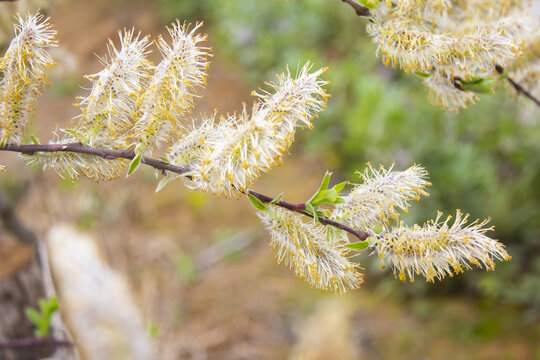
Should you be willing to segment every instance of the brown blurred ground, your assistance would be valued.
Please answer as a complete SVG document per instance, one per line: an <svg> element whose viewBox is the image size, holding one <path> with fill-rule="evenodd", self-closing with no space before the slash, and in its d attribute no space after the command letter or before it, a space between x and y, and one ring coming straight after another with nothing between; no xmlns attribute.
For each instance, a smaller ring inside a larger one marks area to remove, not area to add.
<svg viewBox="0 0 540 360"><path fill-rule="evenodd" d="M8 174L15 182L30 181L28 191L19 206L20 217L38 234L43 235L53 222L73 223L98 238L112 266L127 276L140 304L145 320L157 327L158 333L154 341L160 358L169 359L518 359L540 358L536 342L539 338L538 325L527 324L516 310L500 304L484 304L461 298L397 300L387 295L392 293L372 283L368 275L366 287L344 296L327 295L311 289L286 269L275 264L272 253L267 244L267 235L245 199L229 201L189 192L180 182L172 183L159 193L153 192L157 183L153 171L145 169L127 179L122 178L107 184L93 184L83 178L78 186L63 182L54 174L29 170L12 155L2 155L2 163L8 166ZM140 1L74 1L65 1L49 13L59 33L60 45L75 57L77 66L72 73L52 80L53 86L39 103L35 128L42 142L50 140L50 129L65 126L78 110L70 105L84 92L77 84L89 85L82 80L82 75L99 71L101 65L95 55L104 55L107 37L115 39L118 28L133 27L154 36L165 31L157 19L155 5ZM326 168L315 160L294 155L286 157L284 166L274 170L257 183L255 188L271 195L284 191L289 201L300 201L312 194ZM214 57L203 99L193 114L210 113L216 108L222 113L240 110L242 101L251 103L250 89L241 82L239 74L241 70ZM242 249L224 257L221 252L238 246Z"/></svg>

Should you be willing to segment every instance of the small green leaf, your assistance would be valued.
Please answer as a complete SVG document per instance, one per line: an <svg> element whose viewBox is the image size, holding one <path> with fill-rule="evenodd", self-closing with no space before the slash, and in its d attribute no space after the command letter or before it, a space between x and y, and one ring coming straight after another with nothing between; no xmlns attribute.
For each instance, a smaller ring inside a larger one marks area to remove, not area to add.
<svg viewBox="0 0 540 360"><path fill-rule="evenodd" d="M368 240L364 240L359 242L347 244L345 246L350 249L354 250L359 251L366 249L369 245L369 241Z"/></svg>
<svg viewBox="0 0 540 360"><path fill-rule="evenodd" d="M150 321L148 323L147 329L150 339L154 339L158 338L160 334L158 326L154 323Z"/></svg>
<svg viewBox="0 0 540 360"><path fill-rule="evenodd" d="M193 258L187 254L183 252L179 252L174 259L174 263L179 276L180 276L184 283L190 283L195 280L197 275L197 271L196 264Z"/></svg>
<svg viewBox="0 0 540 360"><path fill-rule="evenodd" d="M171 174L168 174L162 178L159 183L157 187L156 188L155 192L158 192L163 189L166 185L172 178Z"/></svg>
<svg viewBox="0 0 540 360"><path fill-rule="evenodd" d="M34 144L39 145L39 142L37 138L33 136L31 136L31 139Z"/></svg>
<svg viewBox="0 0 540 360"><path fill-rule="evenodd" d="M375 5L379 2L376 0L358 0L360 4L361 4L370 9L373 9L377 6Z"/></svg>
<svg viewBox="0 0 540 360"><path fill-rule="evenodd" d="M343 197L339 197L333 202L336 204L343 204L345 203L345 199L341 198Z"/></svg>
<svg viewBox="0 0 540 360"><path fill-rule="evenodd" d="M415 74L420 77L423 78L427 78L431 76L431 74L423 72L417 71L416 70Z"/></svg>
<svg viewBox="0 0 540 360"><path fill-rule="evenodd" d="M347 183L348 182L344 182L336 184L333 188L337 193L341 192Z"/></svg>
<svg viewBox="0 0 540 360"><path fill-rule="evenodd" d="M328 187L331 174L332 173L326 172L324 176L320 186L313 196L307 201L310 202L318 196L320 192L324 190Z"/></svg>
<svg viewBox="0 0 540 360"><path fill-rule="evenodd" d="M270 203L270 204L274 204L278 203L281 199L283 195L283 193L280 194L273 199Z"/></svg>
<svg viewBox="0 0 540 360"><path fill-rule="evenodd" d="M250 200L253 206L259 210L264 211L268 210L267 209L267 206L259 199L252 195L253 194L248 193L249 200Z"/></svg>
<svg viewBox="0 0 540 360"><path fill-rule="evenodd" d="M46 313L49 306L48 303L49 302L45 299L40 298L39 300L38 298L38 305L41 312L42 313Z"/></svg>
<svg viewBox="0 0 540 360"><path fill-rule="evenodd" d="M318 212L316 208L309 202L308 201L305 205L306 208L305 211L313 216L315 222L319 222L318 216Z"/></svg>
<svg viewBox="0 0 540 360"><path fill-rule="evenodd" d="M493 88L496 83L497 79L493 78L486 78L478 77L470 80L466 81L461 80L460 83L463 89L467 91L470 91L481 94L493 94L494 90Z"/></svg>
<svg viewBox="0 0 540 360"><path fill-rule="evenodd" d="M24 310L25 315L31 323L37 327L41 324L43 320L41 315L38 311L33 308L27 306Z"/></svg>
<svg viewBox="0 0 540 360"><path fill-rule="evenodd" d="M142 154L139 152L138 152L131 162L128 171L128 176L132 174L139 166L141 162L142 158Z"/></svg>
<svg viewBox="0 0 540 360"><path fill-rule="evenodd" d="M330 204L343 203L344 200L340 197L340 192L346 184L346 182L340 183L329 189L327 189L330 179L331 173L327 172L324 177L322 182L319 188L315 194L309 199L307 203L309 203L315 207L319 205L326 204Z"/></svg>
<svg viewBox="0 0 540 360"><path fill-rule="evenodd" d="M76 137L78 134L79 133L75 130L65 129L61 130L66 133L70 134Z"/></svg>
<svg viewBox="0 0 540 360"><path fill-rule="evenodd" d="M382 233L383 229L383 227L379 224L376 225L372 228L374 229L372 229L375 234L379 234Z"/></svg>

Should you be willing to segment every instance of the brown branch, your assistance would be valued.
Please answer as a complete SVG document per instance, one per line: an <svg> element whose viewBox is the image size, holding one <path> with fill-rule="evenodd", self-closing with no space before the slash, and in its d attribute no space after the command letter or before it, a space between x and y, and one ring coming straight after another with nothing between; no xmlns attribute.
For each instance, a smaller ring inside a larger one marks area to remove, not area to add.
<svg viewBox="0 0 540 360"><path fill-rule="evenodd" d="M540 107L540 100L538 99L513 79L511 77L507 76L506 78L508 82L512 85L517 92L525 96L531 100L539 107ZM495 65L495 66L496 71L501 75L505 74L504 73L504 69L503 67L499 65Z"/></svg>
<svg viewBox="0 0 540 360"><path fill-rule="evenodd" d="M41 347L42 346L67 347L72 347L75 345L71 341L51 338L24 338L22 339L15 339L4 341L0 341L0 349L13 348Z"/></svg>
<svg viewBox="0 0 540 360"><path fill-rule="evenodd" d="M108 160L118 158L133 159L135 155L134 151L131 149L120 150L110 149L102 149L89 147L85 146L80 143L69 143L65 144L32 144L24 145L10 144L0 147L0 150L17 152L28 155L32 155L37 152L44 152L48 153L55 152L67 152L80 153L98 156ZM142 162L143 163L160 170L166 170L180 174L181 174L191 171L188 169L172 165L163 161L151 158L143 157Z"/></svg>
<svg viewBox="0 0 540 360"><path fill-rule="evenodd" d="M79 143L69 143L67 144L30 144L26 145L8 144L0 147L0 151L10 151L28 155L32 155L38 152L44 152L48 153L55 152L69 152L87 154L101 157L108 160L117 158L132 159L135 157L135 152L131 149L122 150L106 149L100 149L85 146ZM163 161L146 157L143 157L142 163L159 170L168 171L182 175L191 171L187 168L176 166ZM348 232L361 240L365 240L369 235L368 233L355 230L343 224L336 222L325 217L319 217L319 221L323 224L333 226ZM275 205L301 214L313 218L313 216L305 211L305 203L294 204L283 201L278 201ZM250 194L263 202L268 203L272 201L272 197L249 190L246 194Z"/></svg>
<svg viewBox="0 0 540 360"><path fill-rule="evenodd" d="M361 240L364 240L370 235L366 232L361 232L353 229L345 225L334 221L326 217L318 217L319 222L323 224L333 226L340 229L344 230L355 236ZM281 200L273 204L281 207L304 215L313 218L313 216L305 211L305 203L293 204ZM249 189L247 193L257 198L263 202L268 203L274 200L270 197L250 190Z"/></svg>
<svg viewBox="0 0 540 360"><path fill-rule="evenodd" d="M350 5L355 11L357 16L363 17L367 17L371 15L369 8L366 7L362 5L355 0L341 0L344 2Z"/></svg>

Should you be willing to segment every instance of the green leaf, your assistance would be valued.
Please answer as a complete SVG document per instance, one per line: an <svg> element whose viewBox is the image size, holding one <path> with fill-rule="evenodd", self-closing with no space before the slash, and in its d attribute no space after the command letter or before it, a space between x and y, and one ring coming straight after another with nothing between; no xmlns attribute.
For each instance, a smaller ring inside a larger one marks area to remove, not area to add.
<svg viewBox="0 0 540 360"><path fill-rule="evenodd" d="M416 70L415 74L420 77L423 78L427 78L431 76L431 74L423 72L417 71Z"/></svg>
<svg viewBox="0 0 540 360"><path fill-rule="evenodd" d="M326 172L324 176L320 186L316 192L308 201L308 202L312 202L318 195L320 192L324 190L328 187L331 174L332 173Z"/></svg>
<svg viewBox="0 0 540 360"><path fill-rule="evenodd" d="M51 315L57 311L58 311L59 307L58 302L56 296L52 296L48 301L48 310Z"/></svg>
<svg viewBox="0 0 540 360"><path fill-rule="evenodd" d="M341 182L343 183L339 183L334 186L333 189L339 193L340 192L341 192L347 183L348 182Z"/></svg>
<svg viewBox="0 0 540 360"><path fill-rule="evenodd" d="M197 274L197 270L195 262L193 258L187 254L183 252L179 252L174 259L174 263L178 274L185 283L190 283L196 279Z"/></svg>
<svg viewBox="0 0 540 360"><path fill-rule="evenodd" d="M267 207L262 201L251 194L248 193L249 200L250 200L253 206L259 210L264 211L268 210L267 209Z"/></svg>
<svg viewBox="0 0 540 360"><path fill-rule="evenodd" d="M128 176L132 174L140 165L142 158L142 153L138 152L131 162L128 171Z"/></svg>
<svg viewBox="0 0 540 360"><path fill-rule="evenodd" d="M374 234L378 234L382 233L383 229L383 227L379 224L378 224L374 226L372 230L374 230L372 231L376 233Z"/></svg>
<svg viewBox="0 0 540 360"><path fill-rule="evenodd" d="M39 327L42 322L43 321L42 316L36 309L30 307L26 307L24 310L25 315L30 322L37 327Z"/></svg>
<svg viewBox="0 0 540 360"><path fill-rule="evenodd" d="M364 240L364 241L357 242L344 245L348 248L353 250L360 251L365 249L369 246L369 242L368 240Z"/></svg>
<svg viewBox="0 0 540 360"><path fill-rule="evenodd" d="M478 77L470 80L466 81L461 80L460 83L463 89L467 91L470 91L481 94L493 94L494 90L493 88L496 83L497 79L495 78L484 78Z"/></svg>
<svg viewBox="0 0 540 360"><path fill-rule="evenodd" d="M157 187L156 188L155 192L158 192L163 189L166 185L172 178L171 174L168 174L162 178L159 183Z"/></svg>
<svg viewBox="0 0 540 360"><path fill-rule="evenodd" d="M65 129L61 130L66 133L70 134L76 137L77 137L78 133L76 130Z"/></svg>
<svg viewBox="0 0 540 360"><path fill-rule="evenodd" d="M375 5L379 2L376 0L358 0L359 3L366 7L370 9L373 9L377 6Z"/></svg>
<svg viewBox="0 0 540 360"><path fill-rule="evenodd" d="M346 182L340 183L329 189L327 189L330 179L331 173L327 172L324 177L322 182L319 188L315 194L310 198L306 204L309 203L315 207L319 205L326 204L334 204L343 203L344 201L340 196L340 192L346 184Z"/></svg>
<svg viewBox="0 0 540 360"><path fill-rule="evenodd" d="M159 337L160 333L159 328L156 324L150 321L148 323L147 330L148 334L151 339L155 339Z"/></svg>
<svg viewBox="0 0 540 360"><path fill-rule="evenodd" d="M34 144L39 145L39 142L37 138L33 136L31 136L31 139Z"/></svg>
<svg viewBox="0 0 540 360"><path fill-rule="evenodd" d="M270 203L270 204L274 204L278 203L281 199L283 195L283 193L280 194L273 199Z"/></svg>
<svg viewBox="0 0 540 360"><path fill-rule="evenodd" d="M318 216L319 216L317 209L309 202L305 203L306 209L305 211L313 216L315 222L319 222Z"/></svg>

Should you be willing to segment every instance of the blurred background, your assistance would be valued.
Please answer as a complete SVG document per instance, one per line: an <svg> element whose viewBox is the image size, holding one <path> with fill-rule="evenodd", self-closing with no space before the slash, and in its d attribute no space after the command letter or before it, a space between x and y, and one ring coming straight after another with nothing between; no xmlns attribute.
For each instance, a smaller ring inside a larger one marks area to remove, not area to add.
<svg viewBox="0 0 540 360"><path fill-rule="evenodd" d="M295 278L292 272L274 262L267 235L247 200L230 201L189 191L178 181L155 194L156 174L150 169L141 169L136 175L99 185L82 178L77 184L62 180L55 174L27 167L13 154L0 154L0 162L9 167L0 177L0 189L22 222L41 239L55 223L70 223L95 238L107 263L127 278L160 359L540 359L540 110L529 101L515 97L511 89L502 88L459 114L449 114L427 103L427 92L416 77L384 67L375 56L375 47L365 33L366 21L356 17L351 8L337 0L298 0L293 2L238 0L134 0L104 1L62 0L42 3L56 28L61 49L55 55L59 65L51 77L52 86L39 101L33 131L43 143L52 139L51 130L67 126L79 109L71 106L90 84L81 77L101 70L98 56L105 56L107 37L117 42L117 30L132 27L156 38L172 20L203 21L214 54L204 95L192 115L241 111L242 102L253 103L250 93L288 65L293 72L308 60L330 69L325 75L332 98L312 130L300 132L282 167L274 169L255 184L255 190L274 196L285 191L285 200L303 202L315 191L326 169L334 172L333 181L356 180L368 161L401 170L420 163L430 172L431 196L415 204L403 220L412 225L435 217L438 210L451 215L458 208L476 218L492 217L496 237L507 246L513 261L496 264L496 272L470 271L436 284L398 282L389 270L380 270L378 257L360 256L367 279L363 288L342 296L321 293ZM0 280L8 277L31 259L32 253L4 231L0 235ZM10 28L2 19L3 39L10 39Z"/></svg>

